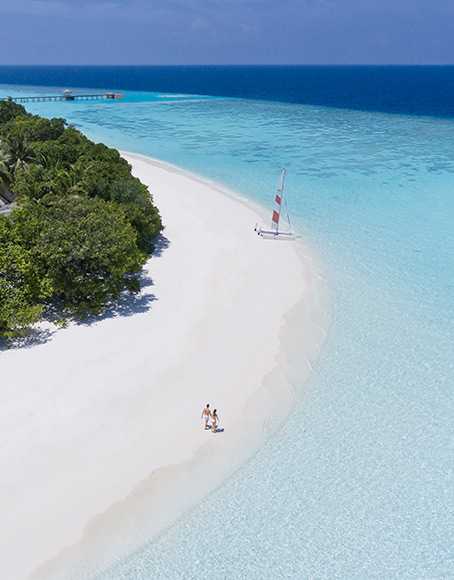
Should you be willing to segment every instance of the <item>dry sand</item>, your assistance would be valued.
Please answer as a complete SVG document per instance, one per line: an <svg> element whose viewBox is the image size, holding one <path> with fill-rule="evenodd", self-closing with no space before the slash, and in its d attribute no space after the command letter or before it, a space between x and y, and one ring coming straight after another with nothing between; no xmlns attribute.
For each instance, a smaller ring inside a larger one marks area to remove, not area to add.
<svg viewBox="0 0 454 580"><path fill-rule="evenodd" d="M42 345L0 352L0 423L1 427L0 464L0 559L3 579L85 577L132 550L164 528L232 473L287 416L295 400L294 380L301 382L319 352L327 322L324 284L316 263L301 241L278 242L257 237L252 228L262 217L254 206L221 193L218 187L167 165L136 155L126 155L136 175L149 186L166 225L161 251L146 264L141 295L125 302L119 312L88 325L74 325L56 332ZM224 433L204 432L200 418L201 408L208 402L218 408ZM297 373L292 376L287 356L301 358Z"/></svg>

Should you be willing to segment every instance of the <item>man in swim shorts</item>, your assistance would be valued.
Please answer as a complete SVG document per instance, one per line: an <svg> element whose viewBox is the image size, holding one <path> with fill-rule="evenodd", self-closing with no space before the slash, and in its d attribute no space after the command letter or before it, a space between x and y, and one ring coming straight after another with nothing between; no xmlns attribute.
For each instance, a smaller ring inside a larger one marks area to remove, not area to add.
<svg viewBox="0 0 454 580"><path fill-rule="evenodd" d="M210 422L211 415L210 406L208 403L202 411L202 418L204 421L205 426L205 430L206 430L210 429L209 420Z"/></svg>

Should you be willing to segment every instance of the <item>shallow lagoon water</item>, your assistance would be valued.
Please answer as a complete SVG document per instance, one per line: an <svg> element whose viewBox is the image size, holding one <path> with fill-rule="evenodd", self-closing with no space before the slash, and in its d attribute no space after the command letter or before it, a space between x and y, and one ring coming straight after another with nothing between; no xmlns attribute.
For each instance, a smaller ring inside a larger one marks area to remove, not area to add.
<svg viewBox="0 0 454 580"><path fill-rule="evenodd" d="M333 298L333 323L323 354L309 382L300 386L300 402L286 424L239 472L160 537L98 577L102 580L195 578L210 573L222 578L454 578L454 120L392 115L299 105L204 97L128 93L121 103L70 103L33 105L33 112L64 117L95 138L124 149L158 157L221 182L268 206L281 165L288 168L288 199L294 223L321 256Z"/></svg>

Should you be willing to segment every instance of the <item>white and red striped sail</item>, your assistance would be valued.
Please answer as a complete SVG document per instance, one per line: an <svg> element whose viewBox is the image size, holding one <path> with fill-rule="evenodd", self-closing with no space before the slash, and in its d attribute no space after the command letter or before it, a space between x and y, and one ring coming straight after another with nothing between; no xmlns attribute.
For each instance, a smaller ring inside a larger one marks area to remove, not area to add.
<svg viewBox="0 0 454 580"><path fill-rule="evenodd" d="M285 181L286 174L286 170L284 168L281 173L280 181L275 198L275 208L273 209L271 226L273 230L277 233L279 232L279 225L282 207L283 196Z"/></svg>
<svg viewBox="0 0 454 580"><path fill-rule="evenodd" d="M281 173L279 184L274 199L274 206L271 218L271 229L269 230L256 226L254 229L260 236L269 238L270 237L275 238L279 237L286 238L294 238L294 234L291 230L291 227L286 200L284 198L284 188L286 175L286 171L284 168ZM282 211L286 214L288 225L288 231L283 231L279 229L281 219Z"/></svg>

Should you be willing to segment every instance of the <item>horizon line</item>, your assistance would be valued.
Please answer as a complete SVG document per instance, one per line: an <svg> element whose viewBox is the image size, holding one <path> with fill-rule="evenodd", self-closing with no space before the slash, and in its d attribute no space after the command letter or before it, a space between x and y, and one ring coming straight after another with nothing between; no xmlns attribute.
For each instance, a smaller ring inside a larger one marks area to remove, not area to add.
<svg viewBox="0 0 454 580"><path fill-rule="evenodd" d="M454 63L406 63L345 63L341 64L329 63L268 63L229 63L225 64L213 63L196 63L186 64L182 63L164 64L108 64L104 63L94 64L81 64L67 63L63 64L49 63L8 64L6 63L0 63L0 67L10 67L14 68L29 67L88 67L121 67L125 68L130 67L146 67L153 68L176 67L275 67L335 67L339 68L354 67L449 67L453 67Z"/></svg>

